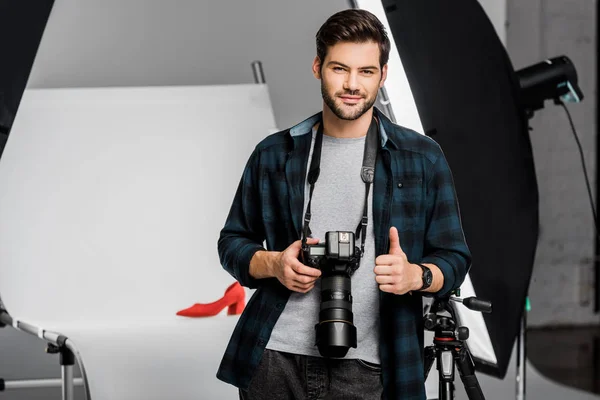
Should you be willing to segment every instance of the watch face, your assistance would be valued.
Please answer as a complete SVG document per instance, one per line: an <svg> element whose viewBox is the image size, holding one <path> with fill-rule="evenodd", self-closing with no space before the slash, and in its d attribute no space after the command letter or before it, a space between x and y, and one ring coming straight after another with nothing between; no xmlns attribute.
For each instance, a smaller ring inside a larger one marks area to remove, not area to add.
<svg viewBox="0 0 600 400"><path fill-rule="evenodd" d="M429 269L425 269L424 271L423 278L424 281L427 286L431 285L433 278L432 273Z"/></svg>
<svg viewBox="0 0 600 400"><path fill-rule="evenodd" d="M432 281L432 275L431 271L427 271L425 275L425 277L427 285L431 285Z"/></svg>

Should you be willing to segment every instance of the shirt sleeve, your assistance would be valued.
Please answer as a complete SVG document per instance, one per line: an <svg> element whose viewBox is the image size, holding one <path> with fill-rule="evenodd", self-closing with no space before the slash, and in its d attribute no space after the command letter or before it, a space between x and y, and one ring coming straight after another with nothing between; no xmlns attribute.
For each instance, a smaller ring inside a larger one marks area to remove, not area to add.
<svg viewBox="0 0 600 400"><path fill-rule="evenodd" d="M224 269L234 277L241 285L254 289L260 285L260 279L256 279L250 276L249 271L250 261L257 251L265 250L262 244L265 239L264 227L261 218L261 202L259 194L259 172L260 152L256 147L246 165L235 194L233 202L224 226L220 233L217 245L220 261Z"/></svg>
<svg viewBox="0 0 600 400"><path fill-rule="evenodd" d="M468 248L462 227L458 201L455 190L453 178L450 168L440 147L439 155L432 167L427 186L426 214L427 222L425 235L424 256L420 263L430 263L439 267L444 277L443 287L437 292L430 294L436 297L443 297L462 284L471 265L471 254Z"/></svg>

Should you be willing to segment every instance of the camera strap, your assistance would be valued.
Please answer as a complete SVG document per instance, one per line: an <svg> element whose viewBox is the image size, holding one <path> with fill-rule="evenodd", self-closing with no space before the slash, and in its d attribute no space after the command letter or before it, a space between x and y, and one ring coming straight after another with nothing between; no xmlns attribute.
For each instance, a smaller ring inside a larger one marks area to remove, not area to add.
<svg viewBox="0 0 600 400"><path fill-rule="evenodd" d="M365 195L363 216L356 229L355 237L361 239L361 245L359 259L364 254L364 250L366 237L366 231L368 223L368 198L371 185L374 179L375 165L377 156L377 152L379 132L377 120L373 118L366 136L363 163L361 170L361 177L365 185ZM311 217L311 204L314 187L320 173L320 163L323 138L323 122L321 121L317 131L310 168L308 173L307 180L310 186L309 191L309 199L305 215L302 244L306 245L307 238L311 235L309 224Z"/></svg>

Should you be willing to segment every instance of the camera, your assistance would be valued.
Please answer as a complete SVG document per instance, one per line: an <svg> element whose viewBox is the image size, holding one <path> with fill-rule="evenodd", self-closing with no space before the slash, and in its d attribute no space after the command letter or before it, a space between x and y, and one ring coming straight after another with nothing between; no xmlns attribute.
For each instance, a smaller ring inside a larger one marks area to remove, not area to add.
<svg viewBox="0 0 600 400"><path fill-rule="evenodd" d="M316 337L316 345L321 355L328 358L341 358L346 355L350 347L357 348L357 330L353 323L351 284L351 276L359 266L362 251L355 245L355 233L346 231L328 231L325 242L314 245L304 244L301 251L302 262L306 265L321 270L321 299L319 317L319 322L315 325Z"/></svg>

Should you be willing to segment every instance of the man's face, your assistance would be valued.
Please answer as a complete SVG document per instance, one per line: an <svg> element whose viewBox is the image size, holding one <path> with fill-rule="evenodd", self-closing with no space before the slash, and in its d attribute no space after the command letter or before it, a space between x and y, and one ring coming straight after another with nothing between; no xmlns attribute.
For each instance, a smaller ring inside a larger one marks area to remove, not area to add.
<svg viewBox="0 0 600 400"><path fill-rule="evenodd" d="M313 73L317 79L321 79L321 91L325 103L338 118L345 120L356 120L372 107L376 99L379 88L383 86L387 75L387 64L381 69L379 63L379 47L377 43L371 42L359 43L341 42L328 48L327 54L322 63L317 56L313 63Z"/></svg>

